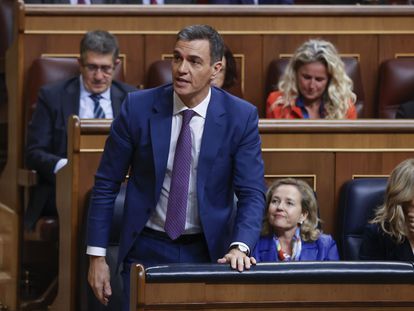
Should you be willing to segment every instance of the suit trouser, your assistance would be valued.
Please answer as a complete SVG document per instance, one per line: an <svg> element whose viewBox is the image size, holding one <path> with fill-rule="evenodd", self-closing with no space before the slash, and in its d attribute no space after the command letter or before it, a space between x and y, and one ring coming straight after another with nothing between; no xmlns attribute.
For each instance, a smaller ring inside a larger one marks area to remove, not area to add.
<svg viewBox="0 0 414 311"><path fill-rule="evenodd" d="M202 263L211 262L206 242L203 234L188 235L184 235L173 241L163 232L156 231L145 227L144 229L136 240L133 246L129 252L123 264L123 269L121 273L123 281L123 290L124 296L123 307L122 311L129 311L130 279L130 265L133 263L140 263L146 268L152 266L161 264L178 263Z"/></svg>

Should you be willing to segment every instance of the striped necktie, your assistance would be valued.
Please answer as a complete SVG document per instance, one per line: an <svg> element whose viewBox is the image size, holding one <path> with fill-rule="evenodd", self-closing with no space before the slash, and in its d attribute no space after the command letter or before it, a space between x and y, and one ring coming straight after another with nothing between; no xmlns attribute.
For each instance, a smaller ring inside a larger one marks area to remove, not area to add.
<svg viewBox="0 0 414 311"><path fill-rule="evenodd" d="M94 104L94 118L99 119L105 118L105 114L99 102L101 98L104 98L99 94L91 94L90 97L93 100Z"/></svg>

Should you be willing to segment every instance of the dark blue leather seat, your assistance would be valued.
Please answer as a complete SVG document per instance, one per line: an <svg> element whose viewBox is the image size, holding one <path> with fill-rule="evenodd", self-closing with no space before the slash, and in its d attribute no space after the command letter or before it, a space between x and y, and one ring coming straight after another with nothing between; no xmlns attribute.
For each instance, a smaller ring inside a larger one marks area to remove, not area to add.
<svg viewBox="0 0 414 311"><path fill-rule="evenodd" d="M350 262L342 261L297 261L299 262L258 263L242 273L232 269L226 264L173 264L156 266L150 267L145 269L145 282L150 283L182 283L203 282L211 284L234 283L282 284L297 283L308 284L317 283L347 283L382 284L403 283L412 284L414 280L414 271L413 264L409 262L371 261Z"/></svg>
<svg viewBox="0 0 414 311"><path fill-rule="evenodd" d="M376 208L383 203L387 180L387 178L361 178L347 181L341 188L339 201L338 226L338 243L341 259L346 260L359 260L359 251L362 241L362 237L366 224L374 215Z"/></svg>

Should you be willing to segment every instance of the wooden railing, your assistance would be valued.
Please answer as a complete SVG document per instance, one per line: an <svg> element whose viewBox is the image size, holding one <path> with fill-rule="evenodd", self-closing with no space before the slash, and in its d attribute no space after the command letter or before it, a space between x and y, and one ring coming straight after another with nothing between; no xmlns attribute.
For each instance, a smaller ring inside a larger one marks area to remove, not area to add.
<svg viewBox="0 0 414 311"><path fill-rule="evenodd" d="M140 265L133 265L131 273L130 311L156 310L260 310L339 310L346 311L387 310L411 310L414 306L414 297L412 293L414 286L414 272L412 263L402 262L285 262L281 263L261 263L242 273L232 270L226 265L209 264L201 265L181 264L157 266L146 269Z"/></svg>

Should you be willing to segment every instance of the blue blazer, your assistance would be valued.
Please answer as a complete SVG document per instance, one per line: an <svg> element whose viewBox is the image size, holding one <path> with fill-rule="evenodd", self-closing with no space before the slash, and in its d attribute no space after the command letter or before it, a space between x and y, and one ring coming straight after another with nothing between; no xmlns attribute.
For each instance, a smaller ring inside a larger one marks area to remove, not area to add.
<svg viewBox="0 0 414 311"><path fill-rule="evenodd" d="M258 115L256 107L220 89L213 87L206 117L199 157L197 175L197 193L199 213L203 230L208 246L210 257L213 262L224 255L232 241L245 242L252 250L259 237L265 202L264 168L261 153L261 144L258 128ZM114 202L120 186L129 172L118 260L122 262L154 210L159 199L168 159L173 107L173 86L169 84L156 88L130 93L123 104L119 117L114 120L96 176L88 220L88 233L87 242L89 246L107 247ZM234 194L238 197L237 210L233 210Z"/></svg>
<svg viewBox="0 0 414 311"><path fill-rule="evenodd" d="M336 243L330 235L321 234L317 240L312 242L302 242L302 249L299 261L324 261L339 260L339 256L337 248ZM276 255L276 245L271 234L267 236L262 236L259 241L254 250L252 256L255 257L258 262L275 262L280 261Z"/></svg>

